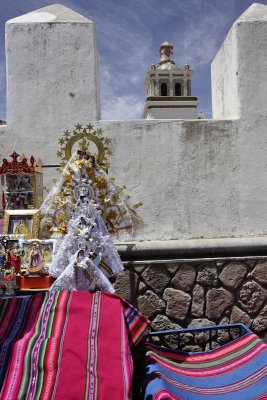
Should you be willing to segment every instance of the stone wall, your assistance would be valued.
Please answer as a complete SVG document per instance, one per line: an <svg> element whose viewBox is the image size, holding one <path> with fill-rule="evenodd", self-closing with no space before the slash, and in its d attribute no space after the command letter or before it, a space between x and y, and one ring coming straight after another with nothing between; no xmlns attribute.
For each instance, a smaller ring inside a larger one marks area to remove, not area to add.
<svg viewBox="0 0 267 400"><path fill-rule="evenodd" d="M152 321L152 330L159 330L183 328L219 324L236 323L241 322L250 328L263 339L267 340L267 258L244 258L236 260L230 259L226 260L220 259L213 261L203 260L145 264L137 263L127 264L125 274L117 279L115 284L116 292L133 304ZM226 337L220 336L219 343L223 342Z"/></svg>

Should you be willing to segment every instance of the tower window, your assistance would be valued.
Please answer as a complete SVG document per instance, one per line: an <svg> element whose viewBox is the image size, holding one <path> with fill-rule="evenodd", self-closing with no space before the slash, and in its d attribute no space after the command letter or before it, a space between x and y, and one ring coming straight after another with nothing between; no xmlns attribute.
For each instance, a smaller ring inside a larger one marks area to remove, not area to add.
<svg viewBox="0 0 267 400"><path fill-rule="evenodd" d="M161 83L161 87L159 88L161 88L161 92L160 95L163 96L167 96L167 83Z"/></svg>
<svg viewBox="0 0 267 400"><path fill-rule="evenodd" d="M175 83L175 96L181 96L181 83Z"/></svg>

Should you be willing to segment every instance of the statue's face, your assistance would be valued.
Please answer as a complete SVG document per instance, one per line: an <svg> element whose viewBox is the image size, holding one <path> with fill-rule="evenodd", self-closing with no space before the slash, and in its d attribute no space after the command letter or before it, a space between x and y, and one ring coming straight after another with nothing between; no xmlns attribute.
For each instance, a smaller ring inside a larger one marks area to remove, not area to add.
<svg viewBox="0 0 267 400"><path fill-rule="evenodd" d="M79 191L79 196L81 197L85 197L88 193L88 191L86 187L81 187Z"/></svg>

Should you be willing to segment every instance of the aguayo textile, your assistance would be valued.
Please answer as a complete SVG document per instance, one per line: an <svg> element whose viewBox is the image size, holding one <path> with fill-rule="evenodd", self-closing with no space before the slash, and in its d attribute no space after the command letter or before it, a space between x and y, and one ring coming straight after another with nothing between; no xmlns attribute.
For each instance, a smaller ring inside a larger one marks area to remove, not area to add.
<svg viewBox="0 0 267 400"><path fill-rule="evenodd" d="M92 293L81 291L53 291L48 293L18 298L1 299L0 312L0 374L1 400L29 399L62 399L108 400L112 399L121 400L131 399L131 386L133 370L131 350L140 339L147 328L149 322L136 309L115 295L100 292Z"/></svg>
<svg viewBox="0 0 267 400"><path fill-rule="evenodd" d="M183 399L192 400L215 400L219 399L228 400L234 400L267 399L267 345L254 334L246 334L246 335L227 344L219 348L203 353L197 353L194 355L172 350L167 350L160 347L149 344L146 345L146 356L145 375L143 383L144 397L145 400L185 400Z"/></svg>

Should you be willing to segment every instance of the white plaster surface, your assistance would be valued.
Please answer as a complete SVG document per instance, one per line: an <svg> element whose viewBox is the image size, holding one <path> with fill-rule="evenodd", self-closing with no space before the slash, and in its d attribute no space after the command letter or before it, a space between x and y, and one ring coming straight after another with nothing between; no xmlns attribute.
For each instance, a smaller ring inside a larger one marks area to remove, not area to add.
<svg viewBox="0 0 267 400"><path fill-rule="evenodd" d="M64 22L84 22L88 23L89 22L94 23L83 16L72 10L59 4L53 4L53 5L45 7L15 18L8 21L8 23L23 23L50 22L52 21L61 23Z"/></svg>
<svg viewBox="0 0 267 400"><path fill-rule="evenodd" d="M33 12L13 19L8 21L9 25L11 23L28 23L35 22L33 23L40 22L50 22L56 19L56 16L50 13L46 12L38 12L40 13Z"/></svg>
<svg viewBox="0 0 267 400"><path fill-rule="evenodd" d="M259 237L267 235L267 178L266 157L267 135L266 88L267 82L267 35L266 6L256 5L249 12L249 21L243 14L242 21L236 22L218 53L212 67L214 115L217 120L161 120L107 121L99 120L97 52L95 41L94 27L91 21L74 24L47 23L7 24L8 90L8 125L0 131L0 138L4 136L4 154L11 154L14 150L34 155L47 163L56 163L57 140L65 129L72 130L77 122L84 124L90 122L103 129L105 135L112 139L113 155L109 174L115 177L118 185L126 185L132 203L142 201L143 205L138 211L144 222L144 226L133 239L141 241L210 238ZM46 183L57 175L52 171L46 175ZM254 22L252 16L258 15Z"/></svg>
<svg viewBox="0 0 267 400"><path fill-rule="evenodd" d="M251 7L242 14L235 22L222 46L218 52L212 64L212 94L213 116L216 119L239 118L243 120L248 120L260 118L266 118L267 112L267 104L265 100L267 91L267 58L266 54L267 22L267 6L262 4L254 3Z"/></svg>
<svg viewBox="0 0 267 400"><path fill-rule="evenodd" d="M15 148L18 152L28 154L29 152L38 155L47 165L55 162L55 150L58 138L67 129L74 126L77 122L86 123L100 118L98 54L97 50L94 23L61 5L51 6L29 14L21 21L20 17L6 24L7 83L8 87L7 100L7 120L9 135L5 138L6 154L12 153ZM48 13L56 17L52 22L40 22L39 16Z"/></svg>
<svg viewBox="0 0 267 400"><path fill-rule="evenodd" d="M193 108L181 107L177 108L173 107L167 108L167 102L164 102L165 107L164 108L156 107L145 109L143 115L145 119L196 119L197 117L197 107ZM194 103L197 104L196 100ZM150 102L148 103L152 103L154 102Z"/></svg>

